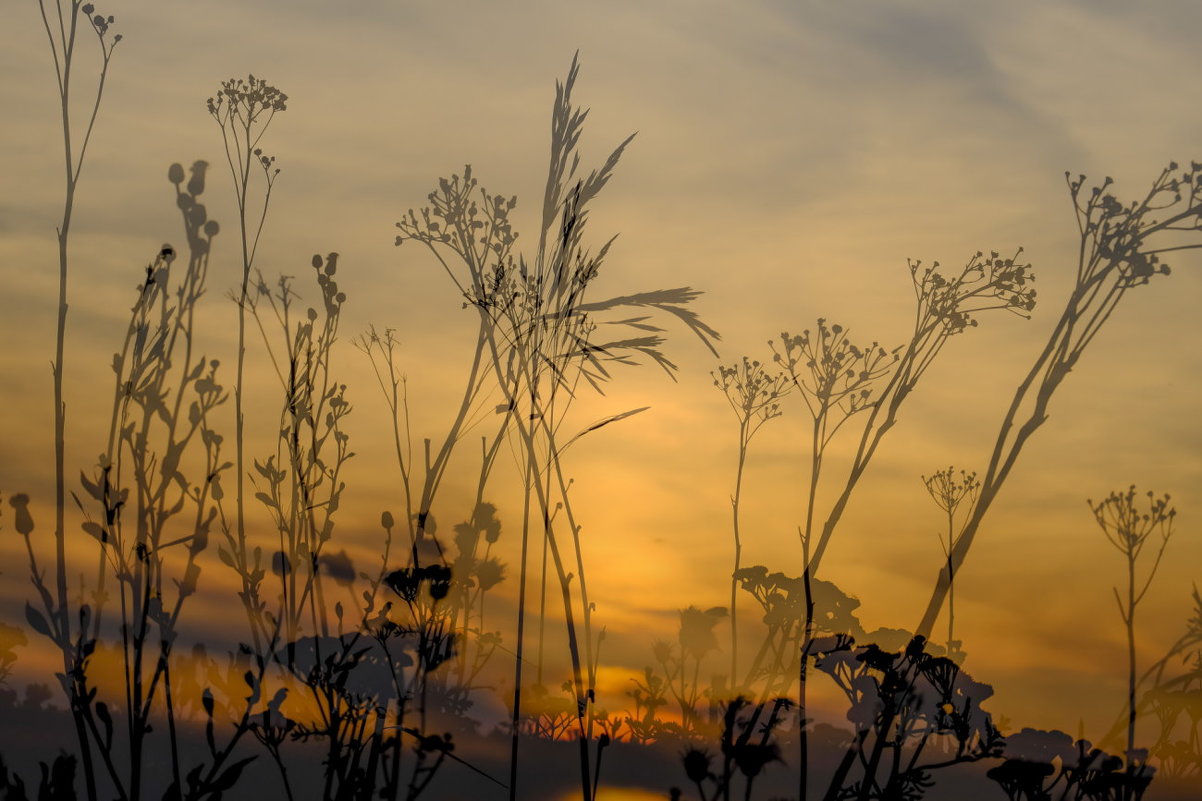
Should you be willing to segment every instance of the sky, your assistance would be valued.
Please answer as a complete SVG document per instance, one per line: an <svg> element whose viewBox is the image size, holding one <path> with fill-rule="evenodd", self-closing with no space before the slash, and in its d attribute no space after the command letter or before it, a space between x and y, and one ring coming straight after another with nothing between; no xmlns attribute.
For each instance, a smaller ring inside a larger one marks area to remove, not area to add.
<svg viewBox="0 0 1202 801"><path fill-rule="evenodd" d="M395 221L423 201L438 179L470 164L489 191L518 195L517 223L530 247L545 174L553 87L579 51L578 101L591 108L582 142L587 162L600 162L627 134L638 132L592 214L593 234L619 234L599 284L607 294L685 285L705 291L695 308L721 334L721 361L770 357L766 342L825 318L847 325L859 341L902 342L913 314L907 258L959 265L978 250L1023 251L1038 278L1039 304L1031 320L995 314L948 346L889 434L823 564L824 576L858 598L868 628L916 626L940 562L938 514L919 478L948 465L981 470L1014 387L1049 332L1071 280L1077 235L1063 173L1114 177L1119 198L1137 197L1170 160L1201 159L1202 116L1193 100L1202 57L1196 43L1202 8L1192 2L738 2L425 1L168 3L130 0L101 5L121 33L80 187L73 237L68 354L68 476L91 467L103 445L111 360L142 268L164 242L182 242L167 165L211 161L208 213L220 223L202 332L206 351L232 365L236 309L226 296L238 279L232 188L223 168L220 133L204 107L223 79L251 74L267 79L290 97L263 144L281 167L259 256L265 273L305 274L311 254L337 251L347 303L336 359L355 409L349 424L354 451L337 543L364 560L379 552L378 514L399 504L385 409L366 360L349 342L370 324L397 329L418 437L444 430L470 351L473 319L435 264L417 248L394 247ZM1178 529L1140 614L1140 659L1156 660L1182 630L1202 553L1202 425L1196 413L1202 382L1202 262L1184 253L1171 276L1131 294L1054 399L1050 419L1026 450L957 579L957 623L974 677L996 686L992 709L1025 726L1105 726L1121 705L1124 643L1110 588L1122 579L1122 562L1099 532L1085 501L1132 484L1173 495ZM679 608L723 605L732 560L729 518L737 431L724 399L712 386L713 356L686 330L671 331L668 356L680 367L674 381L648 364L620 372L605 396L580 399L578 425L638 406L649 411L589 435L567 457L599 622L605 625L615 693L649 658L653 640L673 637ZM0 354L0 493L28 492L49 554L52 433L51 379L57 278L54 229L62 198L61 148L52 67L34 3L7 8L0 59L0 264L0 320L8 345ZM746 561L796 573L807 458L802 410L795 397L752 445L744 504ZM5 620L16 623L30 584L7 507L0 532ZM445 497L462 500L474 481L475 450L464 448ZM274 380L252 347L249 397L270 398ZM274 400L251 412L252 441L269 448ZM505 523L516 527L519 502L502 476L494 500ZM197 599L197 626L211 624L221 593ZM204 580L230 582L210 557ZM31 648L17 668L31 675L38 658Z"/></svg>

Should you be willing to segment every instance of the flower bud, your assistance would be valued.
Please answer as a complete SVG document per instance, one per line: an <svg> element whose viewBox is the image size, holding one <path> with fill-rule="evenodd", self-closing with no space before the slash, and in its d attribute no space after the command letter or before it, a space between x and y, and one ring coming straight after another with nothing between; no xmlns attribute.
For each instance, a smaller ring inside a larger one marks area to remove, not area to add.
<svg viewBox="0 0 1202 801"><path fill-rule="evenodd" d="M22 493L11 496L10 500L10 505L14 508L15 516L15 526L18 532L23 536L28 536L34 529L34 523L28 508L29 498L27 494Z"/></svg>

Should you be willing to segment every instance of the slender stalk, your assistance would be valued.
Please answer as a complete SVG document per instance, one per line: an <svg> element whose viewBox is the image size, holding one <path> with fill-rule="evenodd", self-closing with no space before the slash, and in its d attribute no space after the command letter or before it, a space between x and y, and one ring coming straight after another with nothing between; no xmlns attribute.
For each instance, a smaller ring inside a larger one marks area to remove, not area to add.
<svg viewBox="0 0 1202 801"><path fill-rule="evenodd" d="M55 352L52 364L54 417L55 513L55 583L54 610L46 609L54 621L54 632L62 654L64 676L72 676L73 658L70 653L71 619L67 589L68 565L66 551L65 513L66 501L65 452L66 448L65 353L68 310L69 245L77 190L86 152L100 108L112 53L121 36L108 37L112 17L92 16L93 7L77 0L69 0L65 8L62 0L56 0L54 6L59 23L56 31L51 25L45 0L38 0L38 6L55 67L61 124L65 177L62 215L56 230L58 263L58 289ZM77 40L82 18L96 35L101 57L101 64L90 106L90 112L76 149L74 142L77 130L72 120L72 97ZM83 713L78 706L84 702L65 686L80 747L87 797L95 800L97 790L91 750L88 744Z"/></svg>
<svg viewBox="0 0 1202 801"><path fill-rule="evenodd" d="M246 318L249 301L250 275L268 210L271 193L279 169L274 167L274 158L263 154L258 145L276 113L286 110L287 95L251 75L247 80L235 79L224 81L216 97L207 99L207 109L220 127L227 162L233 182L238 215L241 262L241 280L236 300L238 307L238 340L234 392L235 438L235 516L236 538L234 560L240 568L244 595L249 597L255 589L249 577L245 515L245 444L244 383L246 343ZM265 180L262 206L256 222L249 214L252 165L261 166ZM252 623L251 630L256 649L262 648L261 631ZM202 182L207 163L198 161L193 170Z"/></svg>
<svg viewBox="0 0 1202 801"><path fill-rule="evenodd" d="M929 496L945 515L946 542L941 542L947 567L949 571L949 596L947 652L949 657L955 659L960 653L954 634L954 566L951 561L951 554L954 548L957 535L956 518L961 507L967 505L970 509L975 502L980 488L976 473L961 470L957 477L954 467L936 471L929 476L922 476L922 480Z"/></svg>
<svg viewBox="0 0 1202 801"><path fill-rule="evenodd" d="M527 568L531 515L531 484L534 479L529 463L524 466L524 496L522 517L521 554L520 559L516 641L515 645L514 680L513 700L511 714L511 739L509 785L509 801L516 801L518 794L518 781L519 747L521 723L521 697L525 636Z"/></svg>
<svg viewBox="0 0 1202 801"><path fill-rule="evenodd" d="M742 564L742 542L740 530L740 507L742 495L743 477L747 454L747 421L740 421L739 434L739 444L734 493L731 499L732 513L732 528L734 547L730 592L731 636L730 690L732 698L737 691L734 686L738 672L738 618L737 614L738 574Z"/></svg>
<svg viewBox="0 0 1202 801"><path fill-rule="evenodd" d="M1136 489L1132 485L1129 490L1113 492L1097 503L1089 501L1089 506L1108 541L1121 553L1126 564L1126 589L1123 597L1115 587L1114 595L1119 614L1125 628L1128 670L1127 679L1126 708L1127 712L1126 769L1129 777L1134 776L1137 768L1135 761L1136 724L1138 708L1136 703L1137 667L1135 620L1138 606L1148 591L1160 565L1165 549L1173 533L1173 524L1176 512L1169 504L1169 495L1158 498L1148 491L1146 507L1136 501ZM1152 564L1144 578L1137 577L1137 563L1148 542L1159 539ZM1133 786L1129 783L1124 786L1124 800L1133 798Z"/></svg>
<svg viewBox="0 0 1202 801"><path fill-rule="evenodd" d="M738 629L737 600L739 576L742 565L741 509L744 473L751 441L763 425L781 414L780 400L789 390L786 376L779 373L768 373L760 362L745 358L731 366L722 366L712 374L715 386L723 392L738 422L738 451L734 492L731 498L734 554L730 593L731 639L731 668L729 680L732 698L738 694Z"/></svg>

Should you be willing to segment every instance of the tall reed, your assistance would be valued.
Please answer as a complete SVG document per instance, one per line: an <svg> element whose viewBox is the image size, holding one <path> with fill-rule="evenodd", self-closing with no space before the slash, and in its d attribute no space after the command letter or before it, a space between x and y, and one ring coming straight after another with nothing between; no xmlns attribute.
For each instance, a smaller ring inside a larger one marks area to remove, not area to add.
<svg viewBox="0 0 1202 801"><path fill-rule="evenodd" d="M581 793L591 800L595 783L590 767L589 742L593 733L595 688L599 634L594 634L583 551L561 455L579 436L642 410L635 409L599 420L569 438L562 430L577 390L584 385L600 389L614 363L630 364L637 355L648 357L671 374L676 366L662 354L660 329L644 315L613 322L635 330L637 335L598 342L596 314L626 308L656 310L679 318L707 344L718 335L686 307L699 293L687 288L638 293L590 302L587 295L612 244L612 238L593 253L583 243L589 205L609 180L630 138L617 147L601 167L580 178L577 146L587 112L573 106L571 96L579 68L574 59L566 80L558 85L552 118L551 157L544 195L538 245L531 262L512 254L515 237L507 216L517 201L478 190L469 173L443 182L430 197L432 205L398 223L404 238L426 243L468 303L480 314L485 357L503 398L497 409L509 417L510 435L517 438L525 484L512 728L510 794L515 797L525 631L527 570L531 529L537 525L547 548L563 602L580 752ZM565 526L571 537L572 552L565 555L559 536ZM460 265L454 268L438 251L447 250Z"/></svg>
<svg viewBox="0 0 1202 801"><path fill-rule="evenodd" d="M685 307L699 293L687 288L633 294L592 302L586 299L614 239L610 239L593 254L584 245L588 206L607 183L630 138L619 145L601 167L582 178L575 177L579 158L576 148L587 112L572 106L571 93L579 70L574 60L566 80L558 86L552 121L551 159L543 205L539 244L531 266L520 260L516 274L503 268L493 272L493 286L507 290L504 294L489 289L476 304L495 321L489 329L490 352L526 462L528 486L532 490L542 530L562 596L577 713L582 798L592 799L596 782L590 775L589 741L593 735L596 676L600 635L595 635L581 539L561 455L579 436L642 410L631 410L599 420L567 440L561 432L578 387L585 383L597 389L611 377L607 362L630 364L636 355L648 357L670 373L676 366L661 353L660 327L647 323L645 315L615 322L649 334L597 342L595 314L623 308L649 308L677 316L707 344L718 335ZM555 526L559 510L571 538L576 573L569 573ZM584 631L576 631L577 609ZM519 617L524 613L524 599L519 599ZM574 601L572 580L580 587ZM515 697L515 717L521 707Z"/></svg>

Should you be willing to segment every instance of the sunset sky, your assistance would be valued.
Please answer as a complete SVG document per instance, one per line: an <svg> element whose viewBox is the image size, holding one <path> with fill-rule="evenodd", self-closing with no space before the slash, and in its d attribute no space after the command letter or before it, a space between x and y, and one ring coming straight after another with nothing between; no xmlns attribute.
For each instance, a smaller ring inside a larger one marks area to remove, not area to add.
<svg viewBox="0 0 1202 801"><path fill-rule="evenodd" d="M939 514L919 478L947 465L982 470L1006 404L1057 316L1073 274L1077 233L1063 173L1114 178L1119 199L1139 197L1168 161L1202 160L1202 114L1196 101L1202 6L1196 3L747 0L740 2L525 0L510 3L403 0L175 3L117 0L98 5L122 33L81 184L73 236L67 369L68 479L93 466L104 443L112 359L143 267L165 242L184 243L167 166L209 160L208 214L219 222L203 331L205 352L232 368L236 341L236 216L218 128L204 107L223 79L254 73L289 95L263 143L281 169L261 247L260 268L307 277L311 254L336 251L347 302L335 370L348 387L353 459L335 543L364 561L379 553L379 512L400 507L386 408L366 360L349 342L370 324L397 329L417 436L439 436L466 370L475 321L435 263L417 247L394 248L395 221L467 162L489 191L518 196L519 246L530 252L544 183L554 85L580 51L576 101L591 109L582 142L589 167L632 132L638 132L592 214L594 241L619 234L598 286L606 295L687 285L704 291L696 310L722 334L721 361L770 357L767 341L827 319L849 326L856 341L902 344L914 312L906 258L960 266L977 250L1023 251L1038 278L1039 302L1031 321L1000 312L952 342L904 408L834 540L821 575L859 598L866 628L916 626L940 563ZM1187 253L1170 260L1174 274L1131 293L1067 381L988 518L957 582L957 625L973 676L997 689L989 708L1021 726L1102 728L1120 710L1125 674L1123 635L1111 593L1124 564L1099 531L1085 501L1131 485L1173 494L1178 529L1140 614L1140 660L1156 660L1182 631L1202 562L1202 256ZM649 661L653 640L673 637L679 608L725 605L731 562L730 501L735 464L736 422L709 374L719 364L690 332L672 329L667 354L681 368L675 383L652 364L619 371L604 398L583 397L574 412L580 428L603 416L647 405L651 410L587 436L565 456L583 533L597 623L605 626L611 692ZM51 554L53 480L51 382L57 277L54 231L62 207L62 153L52 65L35 2L8 4L0 45L0 321L7 345L0 353L0 492L32 494L41 548ZM797 574L807 459L804 409L795 396L753 443L744 503L745 561ZM0 520L0 594L4 621L22 625L29 575L7 502ZM278 401L257 340L251 339L251 454L268 452ZM466 441L446 495L445 522L462 519L484 427ZM510 459L491 496L507 528L503 558L515 565L519 509ZM194 624L212 628L231 579L208 553ZM33 679L38 656L25 648L17 679Z"/></svg>

